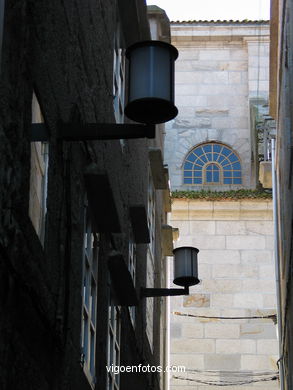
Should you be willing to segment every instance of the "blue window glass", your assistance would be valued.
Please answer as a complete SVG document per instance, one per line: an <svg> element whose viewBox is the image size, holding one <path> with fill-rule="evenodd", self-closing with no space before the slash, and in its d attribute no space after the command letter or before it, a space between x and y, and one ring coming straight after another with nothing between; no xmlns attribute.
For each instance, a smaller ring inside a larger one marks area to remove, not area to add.
<svg viewBox="0 0 293 390"><path fill-rule="evenodd" d="M237 163L233 163L233 165L232 165L234 170L241 170L241 167L239 162L235 162Z"/></svg>
<svg viewBox="0 0 293 390"><path fill-rule="evenodd" d="M201 166L201 167L205 164L204 161L203 161L198 158L195 162L195 164Z"/></svg>
<svg viewBox="0 0 293 390"><path fill-rule="evenodd" d="M232 166L233 165L229 164L224 163L223 166L223 167L225 171L230 170L232 170Z"/></svg>
<svg viewBox="0 0 293 390"><path fill-rule="evenodd" d="M206 145L205 146L204 144L203 149L206 153L208 152L212 152L212 145L210 144Z"/></svg>
<svg viewBox="0 0 293 390"><path fill-rule="evenodd" d="M207 171L206 174L206 181L207 183L211 183L212 181L212 172L211 171Z"/></svg>
<svg viewBox="0 0 293 390"><path fill-rule="evenodd" d="M230 155L229 158L230 162L234 162L238 161L238 158L237 157L234 153Z"/></svg>
<svg viewBox="0 0 293 390"><path fill-rule="evenodd" d="M213 161L212 153L206 153L207 158L209 161Z"/></svg>
<svg viewBox="0 0 293 390"><path fill-rule="evenodd" d="M212 143L207 143L194 148L187 156L183 165L184 177L184 184L192 184L196 185L205 184L222 184L226 185L237 184L241 184L241 164L238 156L227 146L220 144L210 142Z"/></svg>
<svg viewBox="0 0 293 390"><path fill-rule="evenodd" d="M221 162L225 161L226 157L221 155L220 156L217 161L220 163L223 163Z"/></svg>
<svg viewBox="0 0 293 390"><path fill-rule="evenodd" d="M187 177L192 177L192 173L194 172L191 171L185 171L184 176Z"/></svg>
<svg viewBox="0 0 293 390"><path fill-rule="evenodd" d="M218 159L220 156L220 154L218 153L213 153L213 161L218 161Z"/></svg>
<svg viewBox="0 0 293 390"><path fill-rule="evenodd" d="M219 183L220 181L220 172L218 171L214 171L214 181L215 183Z"/></svg>
<svg viewBox="0 0 293 390"><path fill-rule="evenodd" d="M225 156L229 156L231 153L231 151L225 147L224 147L222 151L222 154Z"/></svg>
<svg viewBox="0 0 293 390"><path fill-rule="evenodd" d="M184 184L194 184L192 182L192 178L184 178Z"/></svg>
<svg viewBox="0 0 293 390"><path fill-rule="evenodd" d="M219 183L219 177L220 179L219 171L219 167L215 164L209 164L206 168L206 182L209 183Z"/></svg>
<svg viewBox="0 0 293 390"><path fill-rule="evenodd" d="M193 168L193 164L189 162L185 162L184 166L184 170L191 170Z"/></svg>
<svg viewBox="0 0 293 390"><path fill-rule="evenodd" d="M220 153L222 146L223 145L215 144L214 143L213 148L214 152Z"/></svg>
<svg viewBox="0 0 293 390"><path fill-rule="evenodd" d="M194 162L195 161L197 157L192 153L190 154L189 154L186 160L190 162Z"/></svg>
<svg viewBox="0 0 293 390"><path fill-rule="evenodd" d="M203 155L203 151L201 147L198 148L193 151L193 153L197 156L202 156Z"/></svg>
<svg viewBox="0 0 293 390"><path fill-rule="evenodd" d="M224 184L232 184L232 178L224 178Z"/></svg>

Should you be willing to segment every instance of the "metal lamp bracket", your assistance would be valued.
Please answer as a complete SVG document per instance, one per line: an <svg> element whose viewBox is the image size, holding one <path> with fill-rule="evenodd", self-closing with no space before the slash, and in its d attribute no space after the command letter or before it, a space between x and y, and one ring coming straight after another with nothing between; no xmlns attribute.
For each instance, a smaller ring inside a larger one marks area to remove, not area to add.
<svg viewBox="0 0 293 390"><path fill-rule="evenodd" d="M140 298L149 297L157 297L168 296L172 296L189 295L189 288L187 285L186 287L182 289L178 288L170 288L172 289L164 288L146 288L142 287L140 291Z"/></svg>
<svg viewBox="0 0 293 390"><path fill-rule="evenodd" d="M117 124L95 123L90 123L86 124L82 123L60 123L58 127L58 133L57 138L61 140L68 141L105 140L125 139L148 138L155 138L155 124ZM48 142L50 138L46 127L44 123L36 123L31 125L31 142Z"/></svg>

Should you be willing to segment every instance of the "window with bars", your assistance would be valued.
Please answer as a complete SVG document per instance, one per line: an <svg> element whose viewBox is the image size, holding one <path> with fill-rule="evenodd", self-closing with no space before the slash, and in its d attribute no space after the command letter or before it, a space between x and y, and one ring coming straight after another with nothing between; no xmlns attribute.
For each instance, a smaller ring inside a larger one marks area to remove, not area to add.
<svg viewBox="0 0 293 390"><path fill-rule="evenodd" d="M120 362L120 336L121 324L120 307L114 305L113 299L110 299L109 309L108 336L108 359L107 363L108 367L113 366L111 367L119 366ZM108 375L108 390L118 390L120 383L120 374L115 374L114 370L109 370Z"/></svg>
<svg viewBox="0 0 293 390"><path fill-rule="evenodd" d="M224 144L216 143L207 143L195 147L186 157L183 166L183 183L187 185L238 185L242 183L241 163L239 158L233 150Z"/></svg>
<svg viewBox="0 0 293 390"><path fill-rule="evenodd" d="M83 369L92 386L95 384L96 350L96 332L97 318L96 314L97 296L97 282L98 260L99 238L98 234L94 233L93 234L91 221L87 209L86 212L85 235L84 242L83 269L82 303L82 329L81 336L82 358Z"/></svg>

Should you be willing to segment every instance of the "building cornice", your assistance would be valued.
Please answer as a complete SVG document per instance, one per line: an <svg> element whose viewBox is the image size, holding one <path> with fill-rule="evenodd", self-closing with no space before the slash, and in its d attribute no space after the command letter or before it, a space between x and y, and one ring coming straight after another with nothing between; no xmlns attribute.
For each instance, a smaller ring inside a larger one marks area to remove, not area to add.
<svg viewBox="0 0 293 390"><path fill-rule="evenodd" d="M271 21L267 20L241 20L243 21L237 20L195 20L181 21L177 20L179 21L170 21L171 25L193 24L195 25L210 24L215 25L213 24L222 25L269 25Z"/></svg>
<svg viewBox="0 0 293 390"><path fill-rule="evenodd" d="M243 39L251 39L262 40L270 35L270 30L269 23L241 23L209 22L191 21L189 22L171 22L171 31L172 41L187 41L185 42L196 41L243 41Z"/></svg>
<svg viewBox="0 0 293 390"><path fill-rule="evenodd" d="M249 220L272 220L273 216L272 203L272 199L252 199L230 200L216 200L214 201L194 199L172 199L172 220Z"/></svg>

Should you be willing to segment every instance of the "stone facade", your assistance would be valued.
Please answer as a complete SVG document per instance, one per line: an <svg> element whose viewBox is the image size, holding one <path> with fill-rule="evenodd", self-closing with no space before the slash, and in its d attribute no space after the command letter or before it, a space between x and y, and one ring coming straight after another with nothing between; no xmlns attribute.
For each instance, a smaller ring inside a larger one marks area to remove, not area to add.
<svg viewBox="0 0 293 390"><path fill-rule="evenodd" d="M60 138L63 123L70 123L79 130L86 124L113 124L123 116L123 108L117 114L115 105L127 79L123 63L125 48L137 41L151 39L145 2L141 0L124 3L110 0L42 1L5 2L4 38L1 57L0 110L0 154L1 158L0 183L0 390L66 390L115 389L134 389L158 389L165 384L163 374L149 372L109 374L105 365L165 365L165 338L160 330L165 329L165 305L158 299L153 299L151 343L146 334L146 300L139 300L134 315L127 305L129 301L121 302L121 286L136 296L136 290L146 286L147 250L149 238L136 236L150 229L147 220L150 165L149 148L162 149L163 127L158 125L156 139L107 140L85 140L81 131L80 140L72 142ZM33 114L32 109L33 92L38 102L44 124L41 129L49 146L48 182L44 204L40 200L42 175L36 171L37 158L31 152ZM154 264L152 277L156 288L165 284L165 269L162 265L161 229L166 220L163 199L163 191L154 189L155 224L153 242ZM43 214L45 230L42 241L38 222ZM135 254L137 260L135 272L129 268ZM46 205L45 213L41 211L41 205Z"/></svg>
<svg viewBox="0 0 293 390"><path fill-rule="evenodd" d="M292 1L286 2L279 0L271 0L271 26L270 69L270 115L276 120L275 155L275 181L276 201L275 205L276 215L276 251L279 268L279 316L280 352L281 356L280 371L282 375L282 389L288 390L293 388L293 374L292 370L293 352L293 315L292 292L292 243L293 239L292 226L293 211L292 164L292 152L293 148L292 133L292 98L293 90L292 79L293 43L292 39L293 7Z"/></svg>
<svg viewBox="0 0 293 390"><path fill-rule="evenodd" d="M264 318L249 319L249 317L261 317L276 314L275 284L273 254L273 237L272 204L271 200L213 201L174 199L172 204L171 225L180 229L180 237L175 246L193 246L199 248L199 277L202 283L190 288L190 296L171 298L170 320L171 324L171 364L186 367L186 373L174 374L171 380L171 389L178 390L188 389L191 385L193 389L200 390L204 387L200 381L207 382L215 381L219 383L224 380L236 386L243 371L247 380L261 379L260 372L271 372L273 377L277 371L278 347L276 327L272 319ZM278 389L278 384L275 380L264 384L258 383L260 389ZM221 319L216 317L248 317L247 319ZM243 387L248 390L256 387L248 383Z"/></svg>
<svg viewBox="0 0 293 390"><path fill-rule="evenodd" d="M277 374L278 346L276 327L273 320L276 313L276 292L275 285L273 219L272 199L226 199L222 197L216 200L188 199L188 192L203 190L218 191L222 190L255 189L258 183L258 165L259 153L256 132L260 116L267 112L269 66L269 27L267 22L175 22L171 24L172 42L180 52L176 65L176 103L179 110L179 116L167 126L165 149L165 160L170 169L171 190L187 191L186 198L173 194L172 211L169 224L179 229L179 238L175 247L190 246L198 248L199 274L200 284L191 288L189 296L170 298L171 343L170 347L172 364L186 367L186 373L171 373L171 390L201 389L217 389L225 383L231 389L277 389L279 385L275 379ZM240 158L242 169L242 183L230 185L203 183L199 185L183 184L183 166L186 155L196 146L212 142L228 146Z"/></svg>
<svg viewBox="0 0 293 390"><path fill-rule="evenodd" d="M229 146L239 154L242 165L243 175L242 185L237 188L254 188L257 181L254 173L256 162L251 160L251 146L253 141L251 135L250 124L249 101L255 99L268 99L269 59L269 30L268 23L193 23L171 23L172 41L179 51L179 56L176 62L176 71L175 75L176 91L175 101L179 111L177 118L168 124L166 138L166 160L172 173L172 190L182 190L199 189L183 184L182 166L185 156L194 146L203 142L215 140ZM236 189L237 185L233 185L230 189ZM215 185L210 188L215 190Z"/></svg>

